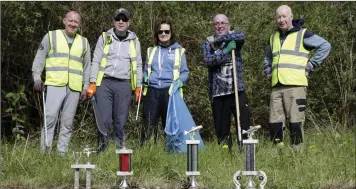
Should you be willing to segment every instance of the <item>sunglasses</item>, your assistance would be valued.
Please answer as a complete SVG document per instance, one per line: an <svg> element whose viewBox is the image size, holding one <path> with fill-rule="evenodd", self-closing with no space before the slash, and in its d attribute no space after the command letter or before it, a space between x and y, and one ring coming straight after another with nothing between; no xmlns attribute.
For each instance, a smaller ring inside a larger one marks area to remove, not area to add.
<svg viewBox="0 0 356 189"><path fill-rule="evenodd" d="M166 34L170 34L170 30L159 30L158 33L160 35L164 33Z"/></svg>
<svg viewBox="0 0 356 189"><path fill-rule="evenodd" d="M128 22L129 19L128 18L123 16L118 16L120 17L116 17L115 20L115 21L119 21L122 20L124 22Z"/></svg>

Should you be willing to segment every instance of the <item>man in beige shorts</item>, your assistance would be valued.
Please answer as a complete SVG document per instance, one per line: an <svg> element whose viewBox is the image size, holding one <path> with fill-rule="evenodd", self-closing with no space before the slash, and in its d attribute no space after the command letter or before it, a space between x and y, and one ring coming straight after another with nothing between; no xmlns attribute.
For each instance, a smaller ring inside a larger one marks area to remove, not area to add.
<svg viewBox="0 0 356 189"><path fill-rule="evenodd" d="M303 140L303 131L302 127L305 120L306 98L306 88L308 85L308 78L315 67L319 66L327 57L330 51L331 47L328 41L306 29L302 27L304 20L300 19L293 19L292 9L286 5L282 5L276 9L275 17L278 28L276 32L271 35L266 50L264 61L264 72L267 78L272 80L272 90L270 98L270 104L269 123L271 131L271 137L280 150L284 148L283 127L287 121L290 132L290 139L294 151L301 151ZM310 53L315 48L315 56L309 57Z"/></svg>

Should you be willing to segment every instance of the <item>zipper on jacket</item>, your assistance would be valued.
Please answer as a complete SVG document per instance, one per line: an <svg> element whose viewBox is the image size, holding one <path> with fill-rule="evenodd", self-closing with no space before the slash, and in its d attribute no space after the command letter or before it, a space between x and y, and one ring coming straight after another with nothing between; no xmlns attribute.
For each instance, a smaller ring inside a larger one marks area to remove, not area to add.
<svg viewBox="0 0 356 189"><path fill-rule="evenodd" d="M69 47L69 45L67 37L70 37L66 35L63 31L64 30L61 30L66 40L68 47L69 51L68 52L68 59L67 63L68 73L67 71L68 78L68 82L67 91L68 93L69 81L69 69L70 55L71 47L72 47L77 34L75 34L74 39L73 37L72 43Z"/></svg>
<svg viewBox="0 0 356 189"><path fill-rule="evenodd" d="M118 60L120 49L121 51L121 41L119 41L119 46L118 50L116 54ZM116 63L115 61L114 66L112 73L112 75L113 77L115 72L117 61Z"/></svg>
<svg viewBox="0 0 356 189"><path fill-rule="evenodd" d="M158 85L161 86L161 79L160 81L162 72L162 67L163 63L161 66L162 59L161 58L161 48L159 45L158 63L159 69L159 74Z"/></svg>

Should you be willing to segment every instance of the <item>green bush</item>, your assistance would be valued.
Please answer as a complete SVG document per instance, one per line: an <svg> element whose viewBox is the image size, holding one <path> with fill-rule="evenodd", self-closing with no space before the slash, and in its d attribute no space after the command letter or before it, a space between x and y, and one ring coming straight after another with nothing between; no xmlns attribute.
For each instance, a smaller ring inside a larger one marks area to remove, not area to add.
<svg viewBox="0 0 356 189"><path fill-rule="evenodd" d="M28 98L27 106L40 109L41 103L41 97L32 91L31 67L38 45L47 31L62 28L62 18L64 13L70 9L79 11L82 16L82 25L81 29L83 36L87 37L93 51L99 35L111 27L111 17L116 8L124 7L131 11L133 18L131 29L139 36L142 47L142 55L145 60L147 48L152 45L152 28L155 21L163 17L169 17L173 20L179 42L187 49L188 63L190 71L190 80L186 87L185 99L196 123L204 126L203 137L214 136L214 131L208 94L207 70L203 65L201 59L201 46L206 37L212 33L210 24L213 16L218 13L224 13L229 17L232 25L245 32L247 38L243 49L244 71L244 78L252 112L252 120L254 124L267 125L270 84L264 77L262 73L263 65L264 47L269 37L275 29L274 20L274 11L282 3L278 2L135 2L1 2L1 19L2 23L1 32L1 59L2 65L1 74L3 95L18 89L19 85L25 85L25 92ZM313 73L308 90L307 127L330 127L343 130L355 124L355 95L352 91L355 87L355 37L356 25L355 18L356 6L355 2L287 2L292 8L295 18L301 18L305 19L304 27L327 39L332 45L332 52L324 64ZM75 121L77 134L84 135L81 137L95 136L95 122L92 118L91 106L84 104L79 107ZM138 136L140 124L134 121L136 107L132 107L127 131L134 136ZM40 129L40 125L33 125L27 129L31 132L36 132ZM2 99L2 111L9 108L7 101ZM11 126L6 122L2 122L6 130Z"/></svg>

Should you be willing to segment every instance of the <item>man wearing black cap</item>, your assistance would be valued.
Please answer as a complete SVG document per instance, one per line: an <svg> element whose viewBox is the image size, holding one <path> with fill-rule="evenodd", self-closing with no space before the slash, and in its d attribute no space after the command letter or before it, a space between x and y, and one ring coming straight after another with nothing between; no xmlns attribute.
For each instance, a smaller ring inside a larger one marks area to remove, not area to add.
<svg viewBox="0 0 356 189"><path fill-rule="evenodd" d="M142 76L142 63L140 43L136 34L128 29L131 19L129 11L123 8L116 9L113 19L113 23L114 27L103 33L98 39L94 53L90 75L90 84L88 88L88 98L95 96L96 104L95 110L96 116L100 118L101 123L105 128L106 132L99 133L99 151L103 151L107 148L109 131L113 123L114 126L114 140L118 149L124 146L123 141L125 133L124 127L128 118L132 89L135 93L137 102L139 98Z"/></svg>

